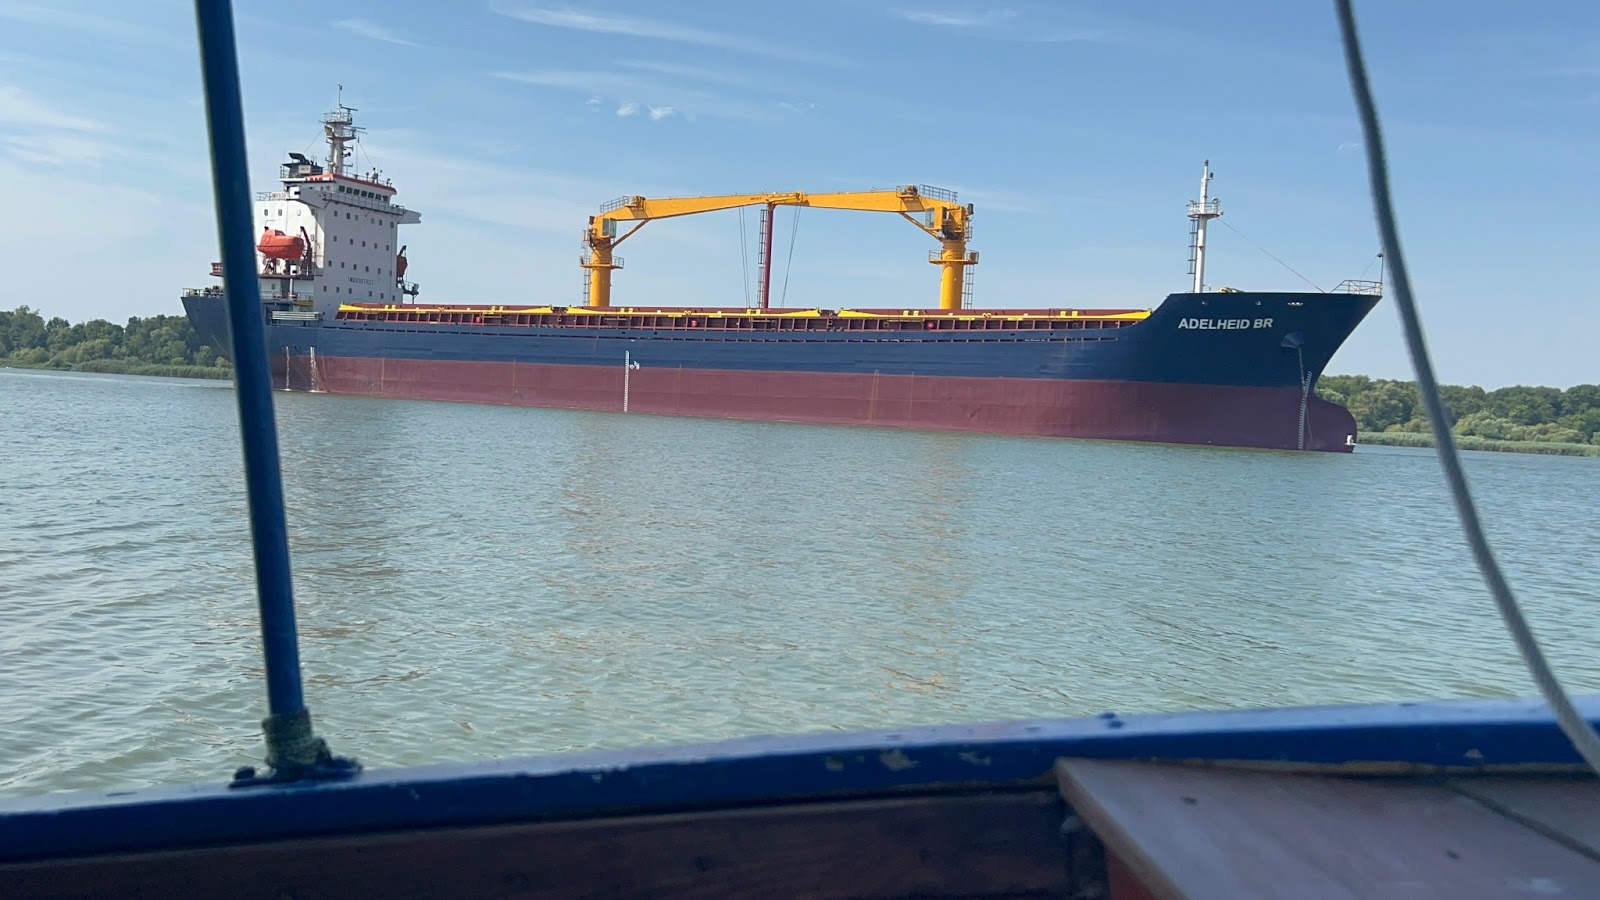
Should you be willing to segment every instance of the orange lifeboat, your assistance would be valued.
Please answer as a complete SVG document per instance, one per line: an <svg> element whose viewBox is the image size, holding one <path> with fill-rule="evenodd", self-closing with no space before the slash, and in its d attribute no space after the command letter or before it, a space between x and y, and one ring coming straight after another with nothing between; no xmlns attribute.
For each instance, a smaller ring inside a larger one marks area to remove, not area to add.
<svg viewBox="0 0 1600 900"><path fill-rule="evenodd" d="M397 280L403 279L407 269L408 263L406 255L406 248L404 245L397 255L395 265L395 273Z"/></svg>
<svg viewBox="0 0 1600 900"><path fill-rule="evenodd" d="M289 235L279 230L265 228L257 246L258 251L270 259L297 261L303 258L305 251L305 244L300 237Z"/></svg>

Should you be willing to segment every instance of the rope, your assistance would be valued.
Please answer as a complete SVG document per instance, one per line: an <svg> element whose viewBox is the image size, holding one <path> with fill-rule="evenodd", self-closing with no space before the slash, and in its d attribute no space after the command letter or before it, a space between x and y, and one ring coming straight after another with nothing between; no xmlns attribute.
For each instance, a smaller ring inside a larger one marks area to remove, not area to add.
<svg viewBox="0 0 1600 900"><path fill-rule="evenodd" d="M1311 286L1319 292L1327 293L1309 279L1291 267L1286 263L1257 244L1256 248ZM1254 243L1224 219L1217 220L1247 242Z"/></svg>
<svg viewBox="0 0 1600 900"><path fill-rule="evenodd" d="M1360 48L1351 0L1335 0L1348 74L1366 141L1370 186L1386 258L1391 262L1396 298L1410 355L1417 375L1419 390L1434 434L1441 463L1467 543L1503 619L1545 701L1550 705L1562 730L1588 765L1600 774L1600 736L1578 712L1547 661L1485 537L1469 489L1426 347L1400 243L1390 192L1386 158L1378 118Z"/></svg>
<svg viewBox="0 0 1600 900"><path fill-rule="evenodd" d="M745 307L750 308L750 284L747 245L747 230L744 207L739 207L738 211L741 242L742 279Z"/></svg>
<svg viewBox="0 0 1600 900"><path fill-rule="evenodd" d="M331 753L325 741L314 734L309 711L301 710L295 713L270 715L262 723L267 749L266 765L277 772L292 772L306 769L331 761Z"/></svg>
<svg viewBox="0 0 1600 900"><path fill-rule="evenodd" d="M798 229L798 223L801 207L795 207L792 222L791 237L786 264L785 276L779 304L780 308L784 306L790 274L792 270L792 261Z"/></svg>
<svg viewBox="0 0 1600 900"><path fill-rule="evenodd" d="M1374 265L1376 265L1383 257L1381 249L1369 262L1368 266L1364 268L1360 278L1364 280Z"/></svg>

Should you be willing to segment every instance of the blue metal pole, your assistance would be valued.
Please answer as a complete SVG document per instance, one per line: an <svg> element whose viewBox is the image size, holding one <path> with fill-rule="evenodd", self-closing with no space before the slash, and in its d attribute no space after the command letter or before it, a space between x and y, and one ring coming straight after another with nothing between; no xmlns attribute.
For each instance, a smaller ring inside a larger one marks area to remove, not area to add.
<svg viewBox="0 0 1600 900"><path fill-rule="evenodd" d="M238 67L231 3L226 0L196 0L196 8L224 283L234 365L268 691L269 711L274 717L304 713L283 493L260 289L251 232L253 226Z"/></svg>

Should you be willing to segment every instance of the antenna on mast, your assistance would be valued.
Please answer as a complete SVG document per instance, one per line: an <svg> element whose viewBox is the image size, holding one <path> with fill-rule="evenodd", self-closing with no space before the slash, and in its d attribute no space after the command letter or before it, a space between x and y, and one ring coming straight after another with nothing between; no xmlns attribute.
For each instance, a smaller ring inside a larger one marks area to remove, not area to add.
<svg viewBox="0 0 1600 900"><path fill-rule="evenodd" d="M1221 216L1220 200L1209 197L1209 185L1212 175L1209 166L1209 160L1205 160L1203 167L1200 197L1200 201L1190 201L1188 205L1188 216L1191 220L1190 266L1189 273L1194 276L1193 293L1202 293L1204 284L1205 252L1207 224L1210 220Z"/></svg>
<svg viewBox="0 0 1600 900"><path fill-rule="evenodd" d="M328 171L334 175L344 174L344 161L350 157L351 152L346 145L355 141L360 131L353 123L353 113L356 109L344 105L342 101L342 84L338 84L338 91L335 109L324 116L323 122L325 135L329 145Z"/></svg>

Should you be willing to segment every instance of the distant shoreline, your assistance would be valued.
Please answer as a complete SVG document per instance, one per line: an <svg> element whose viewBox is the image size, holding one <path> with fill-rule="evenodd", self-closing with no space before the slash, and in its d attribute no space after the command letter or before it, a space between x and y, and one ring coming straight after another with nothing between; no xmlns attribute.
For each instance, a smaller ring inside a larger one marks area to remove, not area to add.
<svg viewBox="0 0 1600 900"><path fill-rule="evenodd" d="M138 363L124 360L95 360L64 367L47 363L27 363L0 357L0 369L7 368L48 371L164 377L228 380L234 376L231 367L215 367L188 365L171 365Z"/></svg>
<svg viewBox="0 0 1600 900"><path fill-rule="evenodd" d="M1455 439L1458 447L1463 450L1470 450L1600 458L1600 445L1553 442L1496 440L1467 435L1456 435ZM1404 432L1376 432L1357 434L1357 445L1392 446L1423 448L1434 448L1436 444L1432 435L1428 433Z"/></svg>

